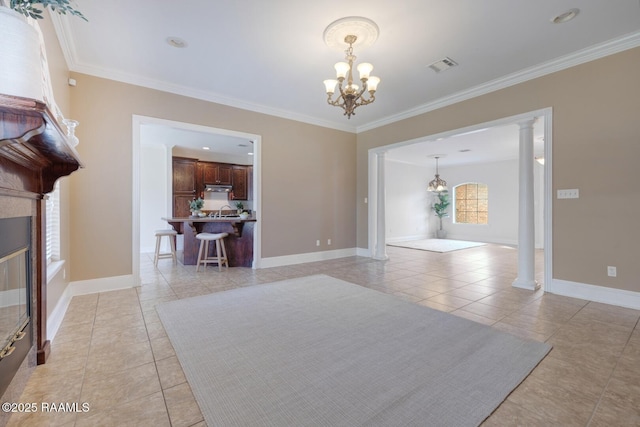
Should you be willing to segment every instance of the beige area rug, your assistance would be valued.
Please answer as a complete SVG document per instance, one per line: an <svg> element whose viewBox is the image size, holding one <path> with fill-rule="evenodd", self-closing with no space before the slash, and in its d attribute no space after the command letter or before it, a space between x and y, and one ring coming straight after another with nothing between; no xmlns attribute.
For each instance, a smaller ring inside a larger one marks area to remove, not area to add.
<svg viewBox="0 0 640 427"><path fill-rule="evenodd" d="M211 426L346 426L478 426L534 368L551 349L547 344L522 339L466 319L407 302L399 298L323 275L315 275L164 303L156 307L207 424Z"/></svg>
<svg viewBox="0 0 640 427"><path fill-rule="evenodd" d="M423 240L414 240L391 243L387 243L388 246L392 246L408 248L443 253L464 249L487 245L484 243L467 241L444 239L425 239Z"/></svg>

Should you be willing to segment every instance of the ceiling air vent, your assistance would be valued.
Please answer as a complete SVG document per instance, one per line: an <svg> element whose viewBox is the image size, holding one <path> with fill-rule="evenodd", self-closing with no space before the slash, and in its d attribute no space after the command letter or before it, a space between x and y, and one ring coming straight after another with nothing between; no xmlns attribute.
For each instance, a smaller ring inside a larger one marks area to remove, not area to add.
<svg viewBox="0 0 640 427"><path fill-rule="evenodd" d="M448 69L458 65L455 61L448 57L445 57L444 59L437 61L430 65L428 66L437 73Z"/></svg>

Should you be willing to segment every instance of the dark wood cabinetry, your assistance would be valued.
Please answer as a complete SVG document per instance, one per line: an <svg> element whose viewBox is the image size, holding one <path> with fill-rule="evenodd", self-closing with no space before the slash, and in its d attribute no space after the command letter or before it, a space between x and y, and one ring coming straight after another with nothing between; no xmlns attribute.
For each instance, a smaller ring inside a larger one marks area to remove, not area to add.
<svg viewBox="0 0 640 427"><path fill-rule="evenodd" d="M203 185L232 185L232 174L233 166L229 164L206 162L200 162L200 165L202 173L202 181Z"/></svg>
<svg viewBox="0 0 640 427"><path fill-rule="evenodd" d="M197 159L181 157L173 157L172 167L173 197L173 217L186 217L190 216L189 203L192 199L199 197L204 198L204 185L232 185L233 200L251 200L253 196L252 192L253 166L248 166L214 162L198 161Z"/></svg>
<svg viewBox="0 0 640 427"><path fill-rule="evenodd" d="M233 200L248 200L248 170L247 166L241 166L233 165Z"/></svg>
<svg viewBox="0 0 640 427"><path fill-rule="evenodd" d="M189 202L194 198L198 196L198 183L196 178L197 160L186 158L174 157L172 162L173 204L173 216L190 216Z"/></svg>

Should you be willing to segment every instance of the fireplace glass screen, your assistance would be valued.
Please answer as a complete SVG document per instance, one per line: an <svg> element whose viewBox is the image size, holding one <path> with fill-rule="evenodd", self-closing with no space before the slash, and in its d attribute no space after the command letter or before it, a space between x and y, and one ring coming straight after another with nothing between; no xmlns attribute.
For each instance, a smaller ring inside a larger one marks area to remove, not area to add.
<svg viewBox="0 0 640 427"><path fill-rule="evenodd" d="M28 249L24 248L7 255L0 259L0 350L6 347L17 332L21 330L27 322L29 317L28 312L28 275L27 263Z"/></svg>

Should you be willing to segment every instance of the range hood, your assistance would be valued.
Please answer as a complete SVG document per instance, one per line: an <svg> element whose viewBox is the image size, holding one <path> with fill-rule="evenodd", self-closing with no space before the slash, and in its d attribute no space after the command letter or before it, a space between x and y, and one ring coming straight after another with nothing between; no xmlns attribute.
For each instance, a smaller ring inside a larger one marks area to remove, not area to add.
<svg viewBox="0 0 640 427"><path fill-rule="evenodd" d="M231 191L233 186L229 185L212 185L208 184L206 185L205 186L205 190L206 192L227 193Z"/></svg>

